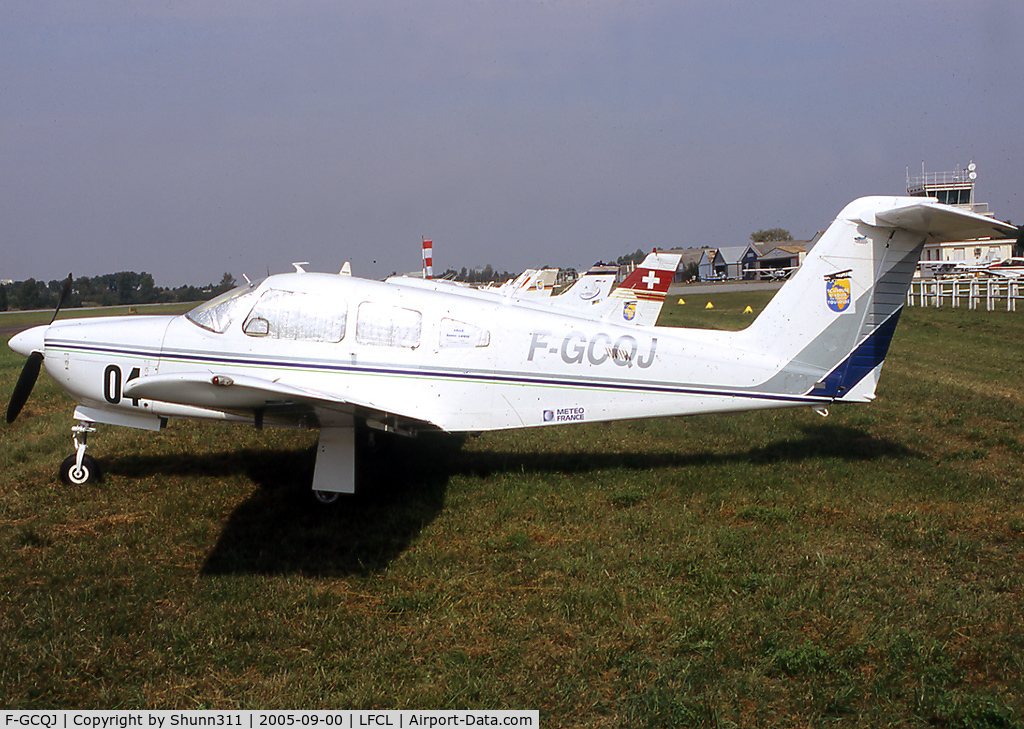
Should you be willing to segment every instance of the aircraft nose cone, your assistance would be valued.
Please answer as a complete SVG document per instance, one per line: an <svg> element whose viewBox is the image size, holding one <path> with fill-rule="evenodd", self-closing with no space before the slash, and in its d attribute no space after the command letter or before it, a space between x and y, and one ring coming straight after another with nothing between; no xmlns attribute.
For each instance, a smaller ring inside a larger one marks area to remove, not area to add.
<svg viewBox="0 0 1024 729"><path fill-rule="evenodd" d="M23 331L17 334L9 340L9 345L11 349L23 356L27 357L34 351L43 352L44 348L44 336L48 326L46 325L40 325Z"/></svg>

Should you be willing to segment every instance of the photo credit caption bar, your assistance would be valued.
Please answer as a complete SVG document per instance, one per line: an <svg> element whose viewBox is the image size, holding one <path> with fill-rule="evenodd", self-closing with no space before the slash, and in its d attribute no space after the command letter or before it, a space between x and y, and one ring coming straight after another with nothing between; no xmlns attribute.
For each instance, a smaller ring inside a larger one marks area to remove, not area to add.
<svg viewBox="0 0 1024 729"><path fill-rule="evenodd" d="M198 711L148 710L136 711L63 711L4 711L0 729L40 728L45 729L127 729L134 727L165 729L188 727L236 727L247 729L302 727L358 729L368 727L421 728L434 729L440 727L540 727L539 710L472 710L424 711L392 710L368 711L222 711L210 710Z"/></svg>

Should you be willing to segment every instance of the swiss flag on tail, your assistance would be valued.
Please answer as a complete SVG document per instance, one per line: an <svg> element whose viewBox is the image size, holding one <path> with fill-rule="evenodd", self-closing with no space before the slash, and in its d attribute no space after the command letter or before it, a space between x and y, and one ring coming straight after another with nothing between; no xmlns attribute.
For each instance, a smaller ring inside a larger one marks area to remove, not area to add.
<svg viewBox="0 0 1024 729"><path fill-rule="evenodd" d="M662 254L655 252L648 255L642 263L629 275L618 289L619 295L631 295L641 299L663 299L667 293L678 264L679 256L675 254Z"/></svg>
<svg viewBox="0 0 1024 729"><path fill-rule="evenodd" d="M681 257L680 254L662 253L655 251L647 255L643 262L627 277L620 286L612 291L602 318L609 321L637 326L655 326Z"/></svg>

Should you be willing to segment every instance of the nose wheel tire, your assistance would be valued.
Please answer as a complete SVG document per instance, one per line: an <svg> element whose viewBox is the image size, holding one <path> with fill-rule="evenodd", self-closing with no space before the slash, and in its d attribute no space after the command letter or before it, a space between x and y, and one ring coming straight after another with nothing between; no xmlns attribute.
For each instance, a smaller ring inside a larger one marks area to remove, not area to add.
<svg viewBox="0 0 1024 729"><path fill-rule="evenodd" d="M337 502L340 496L340 494L336 492L330 492L326 491L314 490L313 495L317 502L323 505L331 505Z"/></svg>
<svg viewBox="0 0 1024 729"><path fill-rule="evenodd" d="M87 483L99 481L100 477L100 470L98 464L95 459L88 455L83 456L81 468L78 468L76 462L76 456L72 455L65 459L61 465L60 470L60 478L63 483L70 485L83 485Z"/></svg>

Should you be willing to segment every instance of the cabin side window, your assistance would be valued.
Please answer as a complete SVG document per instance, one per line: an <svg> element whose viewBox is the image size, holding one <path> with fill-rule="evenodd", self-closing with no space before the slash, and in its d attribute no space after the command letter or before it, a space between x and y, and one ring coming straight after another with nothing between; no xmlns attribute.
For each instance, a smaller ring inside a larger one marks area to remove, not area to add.
<svg viewBox="0 0 1024 729"><path fill-rule="evenodd" d="M347 314L347 303L333 297L317 294L296 293L271 289L263 294L245 320L243 330L248 336L321 342L340 342L345 335Z"/></svg>
<svg viewBox="0 0 1024 729"><path fill-rule="evenodd" d="M448 318L442 318L440 330L440 348L472 348L485 347L489 345L489 331L475 325Z"/></svg>
<svg viewBox="0 0 1024 729"><path fill-rule="evenodd" d="M414 348L419 346L422 327L422 315L419 311L372 302L362 302L359 306L356 327L356 341L361 344L380 346Z"/></svg>

